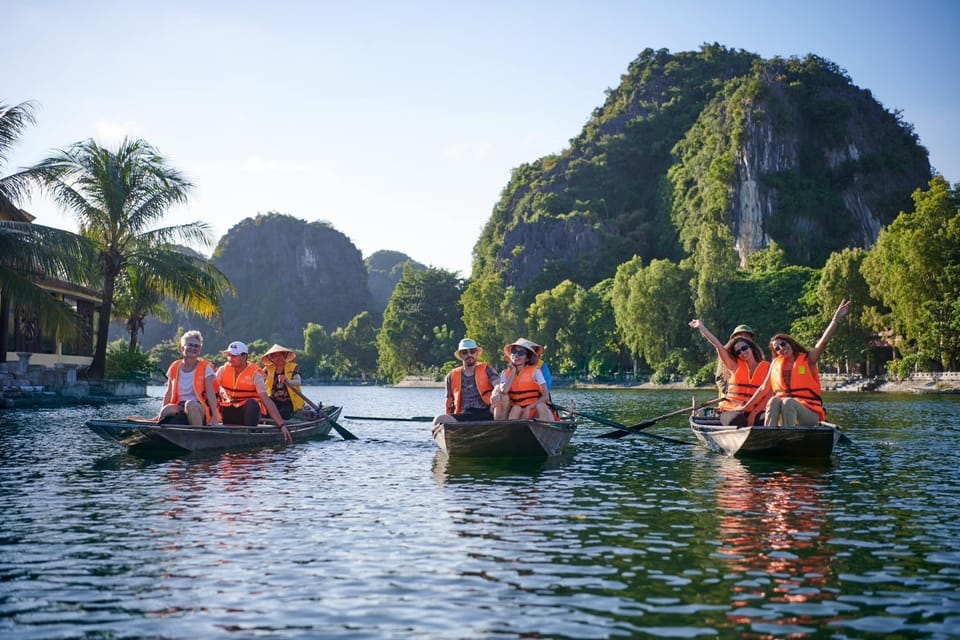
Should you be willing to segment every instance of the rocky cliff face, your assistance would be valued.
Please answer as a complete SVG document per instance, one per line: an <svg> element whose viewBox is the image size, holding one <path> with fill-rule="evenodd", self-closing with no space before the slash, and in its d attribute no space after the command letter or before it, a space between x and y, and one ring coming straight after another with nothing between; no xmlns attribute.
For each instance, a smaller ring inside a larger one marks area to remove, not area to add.
<svg viewBox="0 0 960 640"><path fill-rule="evenodd" d="M830 252L851 246L871 247L882 226L910 207L910 193L925 186L932 175L927 155L910 126L878 103L867 90L857 88L839 67L818 57L764 60L747 52L707 44L698 52L643 51L567 151L516 168L475 249L474 276L498 271L507 285L543 290L567 277L586 286L613 275L618 265L634 256L679 260L693 252L703 223L729 226L741 260L776 240L791 264L820 267Z"/></svg>
<svg viewBox="0 0 960 640"><path fill-rule="evenodd" d="M224 302L225 319L223 335L226 339L251 340L258 337L294 348L303 348L303 331L308 321L321 325L329 332L346 325L357 313L372 309L372 299L367 286L367 272L360 252L345 235L324 223L308 223L290 216L270 214L244 220L223 236L211 260L231 281L237 289L238 296Z"/></svg>
<svg viewBox="0 0 960 640"><path fill-rule="evenodd" d="M220 327L172 308L172 323L163 323L153 318L147 320L142 342L145 349L161 341L178 338L177 327L198 329L203 333L206 351L211 352L224 348L230 340L252 341L258 339L294 348L304 348L303 331L309 321L321 325L329 333L345 325L358 313L375 310L367 278L367 270L360 252L346 236L325 223L309 223L286 215L268 214L244 220L229 230L221 239L211 259L214 265L224 273L237 289L237 297L224 300L224 321Z"/></svg>
<svg viewBox="0 0 960 640"><path fill-rule="evenodd" d="M726 220L733 231L742 265L750 254L767 246L773 240L792 249L793 260L816 267L826 255L808 245L816 243L833 250L850 246L869 247L876 241L882 226L890 223L900 211L910 207L909 194L929 181L931 174L925 150L918 143L911 129L873 100L870 93L852 85L828 63L821 61L817 80L807 76L803 92L796 89L797 73L782 61L773 61L759 74L757 96L751 103L727 105L744 113L743 136L739 143L731 141L736 163ZM819 192L820 196L812 203L804 203L800 191ZM784 220L787 233L777 233L777 219ZM830 224L833 217L844 221L843 225ZM824 125L829 134L817 129Z"/></svg>

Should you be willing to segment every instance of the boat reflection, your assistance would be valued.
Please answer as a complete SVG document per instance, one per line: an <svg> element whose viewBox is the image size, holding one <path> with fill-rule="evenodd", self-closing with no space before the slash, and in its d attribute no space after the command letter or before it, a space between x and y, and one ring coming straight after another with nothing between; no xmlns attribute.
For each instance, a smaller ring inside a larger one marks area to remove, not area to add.
<svg viewBox="0 0 960 640"><path fill-rule="evenodd" d="M530 457L500 457L478 458L451 457L441 451L436 452L432 468L435 479L439 485L476 482L478 480L497 480L514 476L522 476L532 479L547 471L560 468L570 463L573 458L573 451L569 448L561 454L550 458Z"/></svg>
<svg viewBox="0 0 960 640"><path fill-rule="evenodd" d="M827 469L816 467L784 466L764 461L749 461L726 457L719 459L717 506L719 518L719 548L716 555L745 577L733 586L734 605L743 609L731 613L730 618L738 623L757 624L820 625L835 612L835 606L823 606L836 595L825 586L836 581L832 574L837 552L829 545L827 510L823 498L828 488ZM779 614L779 621L771 618L771 608ZM757 601L765 603L762 610L754 608Z"/></svg>

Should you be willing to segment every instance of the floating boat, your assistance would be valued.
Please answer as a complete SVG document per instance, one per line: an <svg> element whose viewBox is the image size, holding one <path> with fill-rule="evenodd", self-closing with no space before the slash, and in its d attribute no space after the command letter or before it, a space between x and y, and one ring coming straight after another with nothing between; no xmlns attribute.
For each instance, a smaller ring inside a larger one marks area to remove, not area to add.
<svg viewBox="0 0 960 640"><path fill-rule="evenodd" d="M824 459L829 457L842 435L840 427L832 423L822 422L814 426L751 426L740 427L722 425L717 414L694 413L690 418L690 426L695 436L703 445L712 450L729 456L744 457L760 457Z"/></svg>
<svg viewBox="0 0 960 640"><path fill-rule="evenodd" d="M577 428L576 420L565 420L557 422L550 422L528 419L494 421L466 421L446 423L434 431L434 439L440 449L452 457L549 457L561 454L569 443Z"/></svg>
<svg viewBox="0 0 960 640"><path fill-rule="evenodd" d="M141 454L160 453L185 453L202 451L234 449L283 444L284 439L273 420L264 420L256 426L227 425L198 427L189 425L157 424L151 420L132 418L124 419L94 419L86 422L87 427L106 440L122 445L131 453ZM322 414L314 419L291 418L285 422L294 442L328 435L341 411L341 407L325 406Z"/></svg>

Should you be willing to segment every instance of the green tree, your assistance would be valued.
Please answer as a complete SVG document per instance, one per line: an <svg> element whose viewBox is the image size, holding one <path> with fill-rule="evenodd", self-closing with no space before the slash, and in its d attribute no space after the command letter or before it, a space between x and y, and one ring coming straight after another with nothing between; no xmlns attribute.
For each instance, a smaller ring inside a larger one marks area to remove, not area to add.
<svg viewBox="0 0 960 640"><path fill-rule="evenodd" d="M458 339L464 332L460 300L464 282L453 272L432 268L420 271L412 269L409 264L404 267L403 275L388 303L378 338L379 368L386 379L396 382L409 374L422 374L427 368L441 366L444 360L436 360L443 353L450 354L456 350ZM445 325L449 344L436 344L437 330Z"/></svg>
<svg viewBox="0 0 960 640"><path fill-rule="evenodd" d="M747 271L754 273L774 272L787 266L785 259L785 252L776 241L771 241L768 246L753 253L747 257Z"/></svg>
<svg viewBox="0 0 960 640"><path fill-rule="evenodd" d="M114 311L116 316L125 319L126 329L130 336L130 350L136 349L139 334L143 331L146 317L153 316L164 321L169 321L171 314L164 302L169 299L176 303L181 309L209 320L222 320L222 301L225 296L235 294L235 289L223 273L202 257L186 253L174 245L162 245L157 247L146 246L130 251L126 268L118 274Z"/></svg>
<svg viewBox="0 0 960 640"><path fill-rule="evenodd" d="M64 338L76 333L77 317L71 308L52 297L34 281L40 277L57 278L80 284L87 282L86 265L93 248L80 236L61 230L17 220L0 220L0 362L6 361L9 310L18 304L36 310L43 331L52 333ZM0 104L0 172L5 169L8 155L27 125L35 123L33 102L26 102L16 105ZM26 194L26 181L16 175L0 177L0 215L11 216L17 212L17 205Z"/></svg>
<svg viewBox="0 0 960 640"><path fill-rule="evenodd" d="M818 319L821 333L824 326L829 323L836 309L844 298L851 300L854 313L849 313L840 324L824 351L821 362L833 361L840 371L847 369L844 365L850 362L859 362L865 359L869 335L869 327L864 318L864 310L877 304L870 294L868 285L861 272L862 264L867 255L867 250L860 248L848 248L830 255L821 273L821 277L816 289L816 298L819 309Z"/></svg>
<svg viewBox="0 0 960 640"><path fill-rule="evenodd" d="M173 251L168 246L177 241L210 245L209 226L201 222L165 227L154 228L171 206L184 203L192 184L177 171L167 166L166 160L150 145L142 140L123 140L115 151L105 148L91 139L59 151L18 175L18 180L30 180L49 191L57 202L76 216L82 234L96 245L104 299L99 318L96 347L89 374L93 378L103 378L109 330L117 281L123 271L132 264L155 271L161 279L170 275L163 260L157 258Z"/></svg>
<svg viewBox="0 0 960 640"><path fill-rule="evenodd" d="M564 375L570 374L582 369L585 364L583 354L586 348L585 342L587 338L585 317L580 312L586 292L582 287L568 280L564 280L552 289L536 295L534 301L527 310L527 324L531 339L545 347L548 352L547 358L551 363L551 370Z"/></svg>
<svg viewBox="0 0 960 640"><path fill-rule="evenodd" d="M577 312L583 319L585 335L581 352L576 355L579 370L590 377L607 376L619 371L622 343L617 330L612 300L613 294L614 278L607 278L590 288L583 297Z"/></svg>
<svg viewBox="0 0 960 640"><path fill-rule="evenodd" d="M377 370L377 340L378 328L373 316L369 311L364 311L353 318L346 327L338 328L331 337L334 346L335 362L334 368L338 376L360 378L375 377Z"/></svg>
<svg viewBox="0 0 960 640"><path fill-rule="evenodd" d="M303 331L305 348L305 352L310 363L301 363L301 370L305 376L318 376L333 375L335 370L333 364L333 355L336 350L333 338L327 333L322 325L310 322ZM310 371L304 368L312 364Z"/></svg>
<svg viewBox="0 0 960 640"><path fill-rule="evenodd" d="M614 279L614 310L617 326L628 348L635 354L644 358L654 369L668 362L672 352L690 343L688 322L693 313L693 305L690 295L689 284L693 272L667 260L653 260L646 268L639 264L638 257L620 266Z"/></svg>
<svg viewBox="0 0 960 640"><path fill-rule="evenodd" d="M938 175L930 181L928 190L918 190L913 193L914 212L902 212L891 225L882 229L877 242L864 261L862 270L873 294L889 307L895 328L901 329L908 339L915 341L918 353L946 368L956 368L960 361L960 242L960 191Z"/></svg>

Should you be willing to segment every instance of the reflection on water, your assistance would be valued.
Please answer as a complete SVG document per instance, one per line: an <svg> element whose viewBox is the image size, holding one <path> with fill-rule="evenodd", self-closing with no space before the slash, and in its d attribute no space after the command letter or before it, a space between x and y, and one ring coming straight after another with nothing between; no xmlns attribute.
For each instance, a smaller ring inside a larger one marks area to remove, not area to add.
<svg viewBox="0 0 960 640"><path fill-rule="evenodd" d="M832 578L832 565L836 552L827 544L829 523L822 496L827 492L828 482L823 469L798 467L787 470L761 462L740 460L723 457L718 460L717 512L719 529L717 556L743 577L733 585L735 610L730 613L732 618L743 624L767 623L771 615L770 606L791 605L790 625L811 628L837 610L824 604L836 598L836 594L825 587ZM757 610L753 605L762 601L766 606Z"/></svg>
<svg viewBox="0 0 960 640"><path fill-rule="evenodd" d="M353 421L345 424L360 440L329 439L290 447L149 459L128 456L81 426L89 417L155 413L158 398L123 406L0 413L0 634L4 637L457 637L685 637L960 637L960 447L956 447L960 398L896 398L860 394L827 398L830 414L853 440L824 467L730 459L690 446L631 436L616 441L594 437L610 427L584 424L563 456L546 460L449 460L430 439L430 424ZM308 390L309 397L345 405L352 415L429 416L443 407L440 389L325 388ZM632 424L690 404L690 393L557 391L557 401ZM657 424L651 432L691 441L688 425L680 417Z"/></svg>

